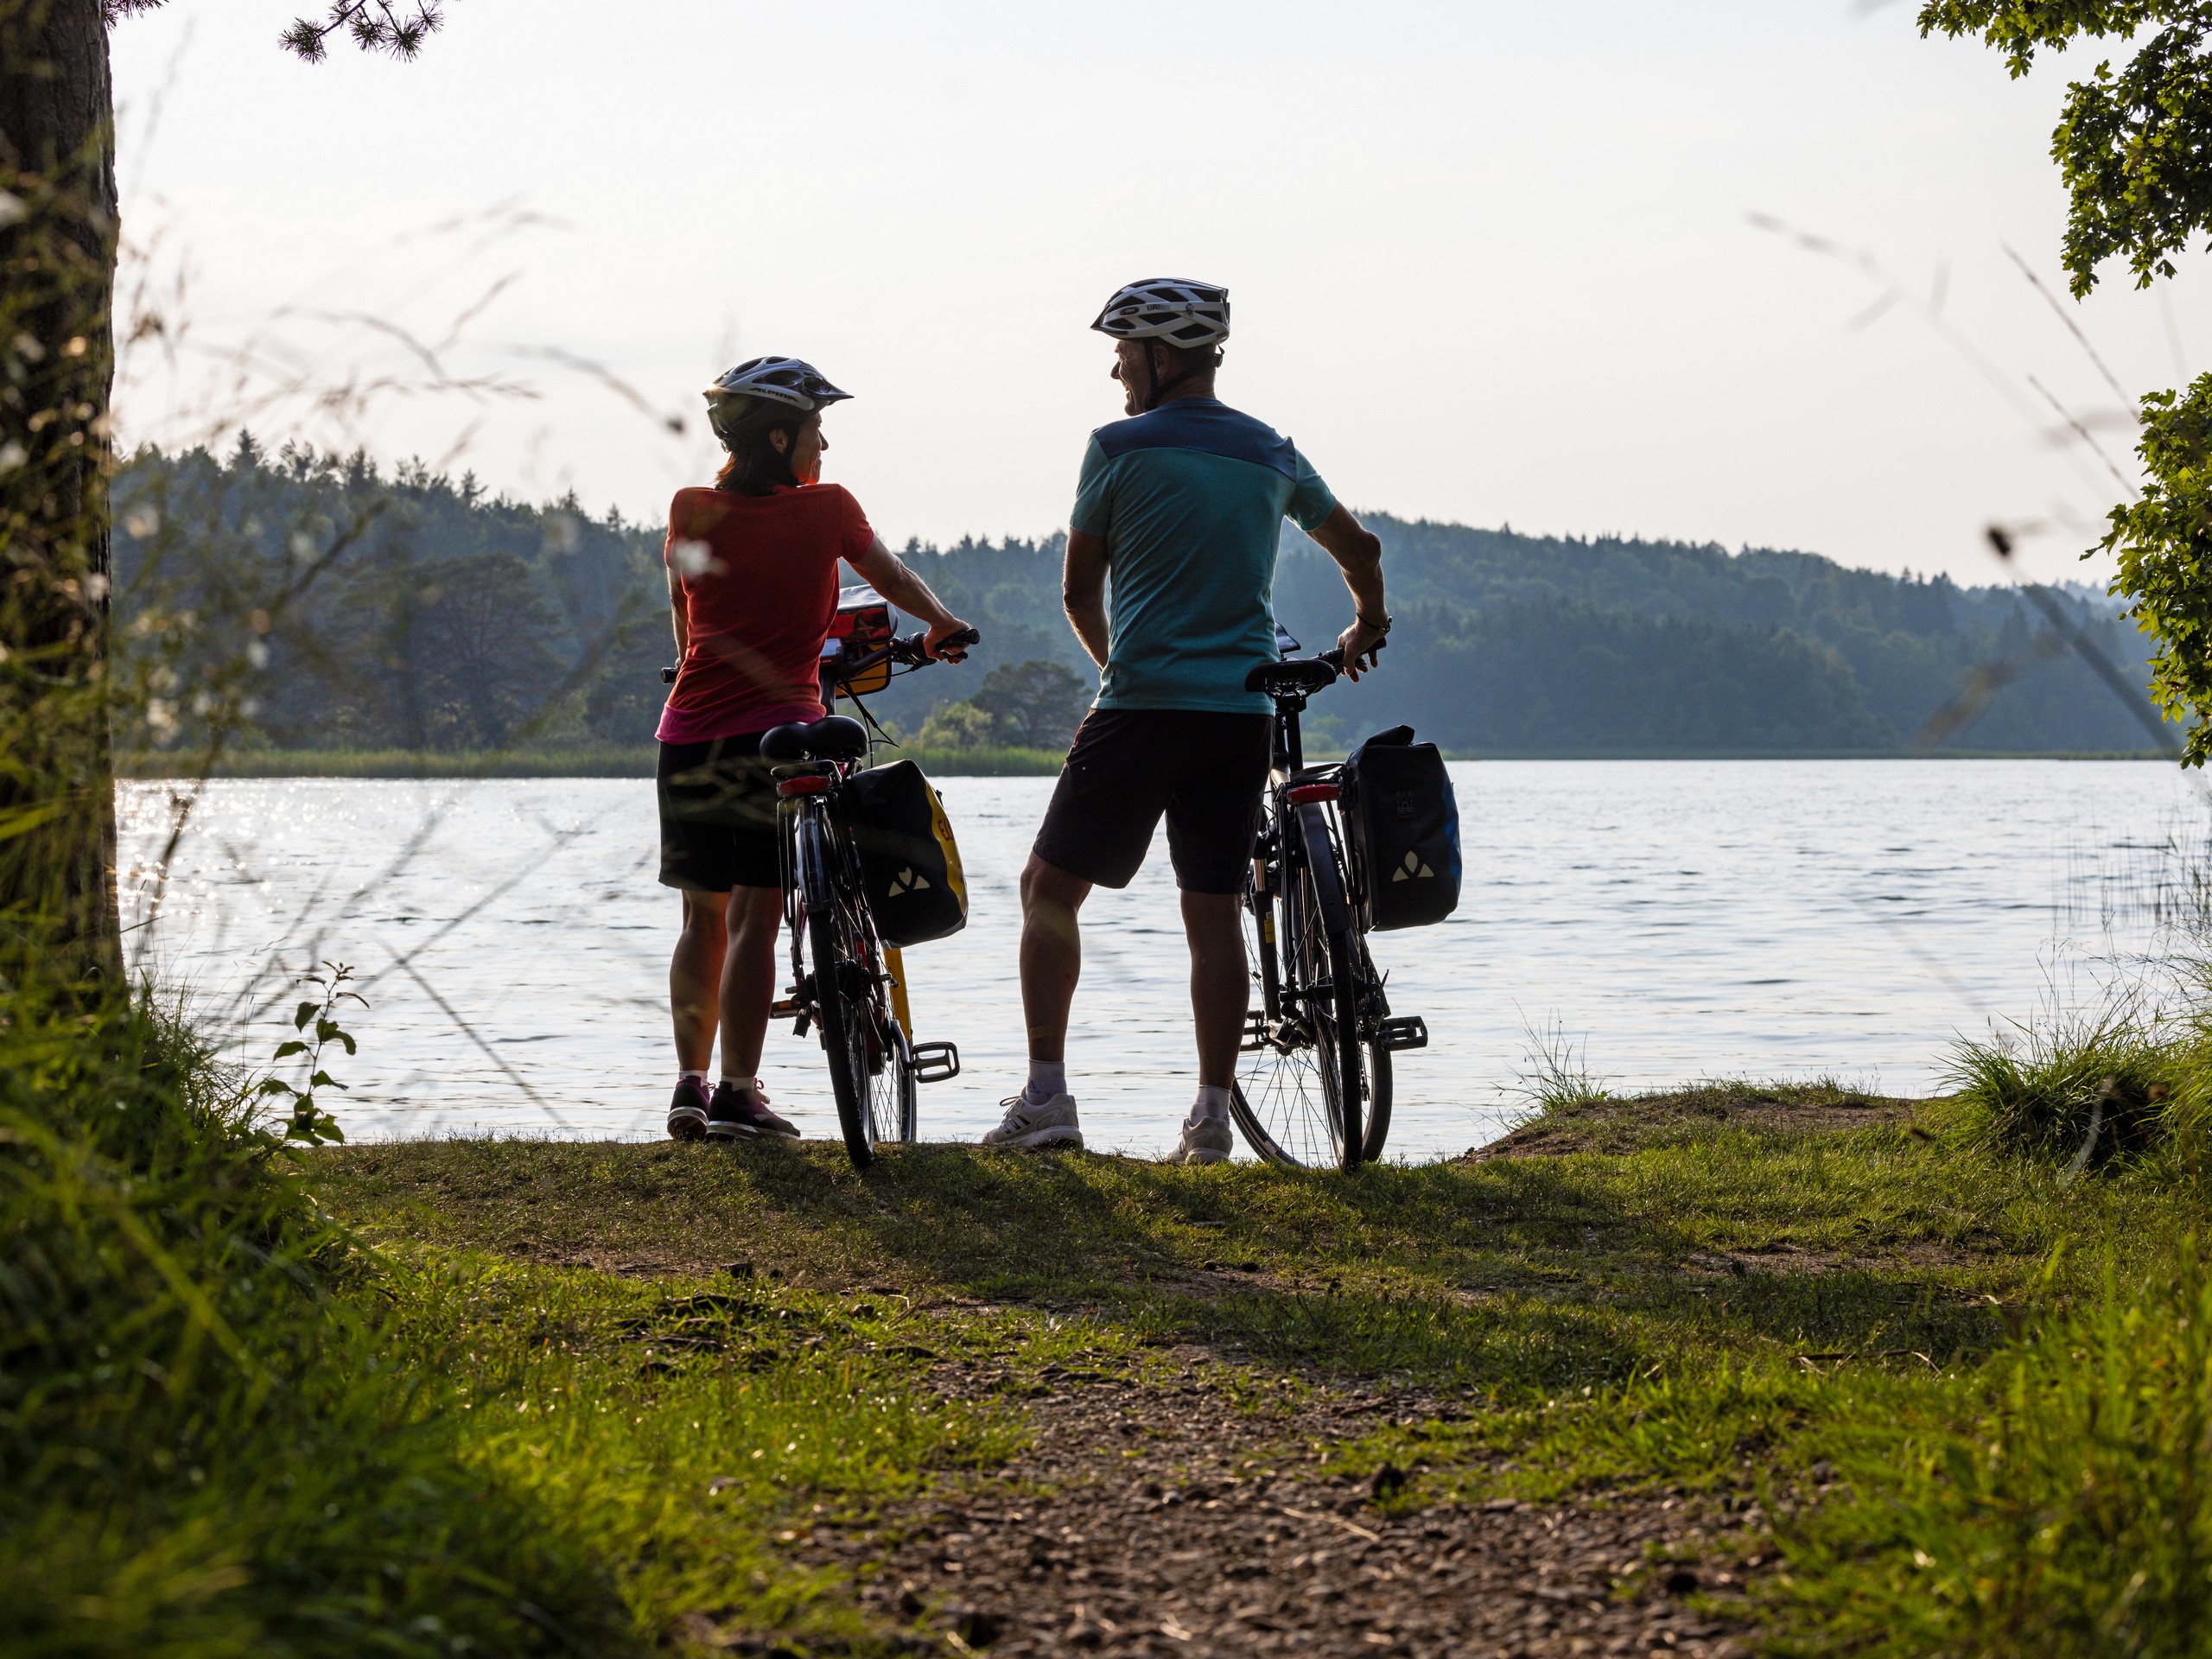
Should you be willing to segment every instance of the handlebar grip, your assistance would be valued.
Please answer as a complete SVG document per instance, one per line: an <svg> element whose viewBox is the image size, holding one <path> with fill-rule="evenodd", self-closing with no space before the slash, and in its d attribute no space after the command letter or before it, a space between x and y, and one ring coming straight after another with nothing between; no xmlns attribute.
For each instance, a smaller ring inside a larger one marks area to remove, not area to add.
<svg viewBox="0 0 2212 1659"><path fill-rule="evenodd" d="M890 649L892 656L898 661L912 665L918 665L931 660L926 649L927 632L918 632L894 640ZM980 630L970 626L938 642L938 649L962 649L980 644Z"/></svg>
<svg viewBox="0 0 2212 1659"><path fill-rule="evenodd" d="M1341 648L1335 648L1319 654L1318 660L1325 664L1341 673L1344 667L1344 653Z"/></svg>

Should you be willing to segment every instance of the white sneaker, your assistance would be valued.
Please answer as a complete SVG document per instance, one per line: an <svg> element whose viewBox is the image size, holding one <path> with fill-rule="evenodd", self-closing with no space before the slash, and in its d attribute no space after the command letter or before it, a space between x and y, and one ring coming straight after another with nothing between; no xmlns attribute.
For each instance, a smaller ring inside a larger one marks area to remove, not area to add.
<svg viewBox="0 0 2212 1659"><path fill-rule="evenodd" d="M1184 1122L1179 1147L1168 1161L1179 1164L1211 1164L1230 1160L1235 1143L1230 1124L1224 1119L1209 1117Z"/></svg>
<svg viewBox="0 0 2212 1659"><path fill-rule="evenodd" d="M1084 1144L1076 1102L1071 1096L1063 1092L1041 1103L1031 1102L1022 1094L1001 1102L1006 1114L1001 1125L983 1135L982 1145L1029 1149L1063 1145L1080 1148Z"/></svg>

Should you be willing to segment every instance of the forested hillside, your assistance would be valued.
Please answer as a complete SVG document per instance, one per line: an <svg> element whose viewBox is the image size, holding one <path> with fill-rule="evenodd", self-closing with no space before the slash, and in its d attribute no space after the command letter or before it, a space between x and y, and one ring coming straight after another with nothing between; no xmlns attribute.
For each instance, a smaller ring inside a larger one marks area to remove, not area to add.
<svg viewBox="0 0 2212 1659"><path fill-rule="evenodd" d="M247 439L231 455L140 454L118 484L117 601L134 664L157 692L141 743L180 743L226 710L246 715L247 741L286 747L467 749L649 741L671 650L657 528L591 515L574 499L528 507L412 465L385 475L365 458L262 450ZM1816 555L1614 538L1559 539L1375 516L1398 624L1382 673L1316 701L1317 735L1348 738L1403 719L1457 752L1499 753L1755 753L1901 749L1983 669L1996 686L1982 714L1944 739L1961 749L2109 751L2145 747L2142 727L2013 591L1852 571ZM938 707L973 696L991 668L1046 658L1088 671L1059 610L1058 535L1040 540L907 547L906 556L986 638L969 667L911 676L876 701L880 715L911 733ZM1278 616L1312 650L1324 647L1347 618L1346 597L1332 564L1304 536L1287 529L1276 590ZM2139 682L2145 653L2133 626L2077 593L2063 601L2102 649Z"/></svg>

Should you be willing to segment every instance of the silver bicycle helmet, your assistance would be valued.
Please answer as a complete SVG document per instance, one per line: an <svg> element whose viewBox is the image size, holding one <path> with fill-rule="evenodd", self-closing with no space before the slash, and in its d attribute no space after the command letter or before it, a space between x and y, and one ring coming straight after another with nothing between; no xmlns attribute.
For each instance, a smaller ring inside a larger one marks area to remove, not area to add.
<svg viewBox="0 0 2212 1659"><path fill-rule="evenodd" d="M1090 327L1116 339L1157 339L1179 348L1195 349L1217 346L1230 337L1230 304L1226 288L1184 279L1152 278L1128 284L1115 293Z"/></svg>
<svg viewBox="0 0 2212 1659"><path fill-rule="evenodd" d="M723 373L703 394L711 406L717 408L737 399L740 412L751 399L772 401L809 413L851 397L828 381L817 370L799 359L779 356L762 356L746 361Z"/></svg>

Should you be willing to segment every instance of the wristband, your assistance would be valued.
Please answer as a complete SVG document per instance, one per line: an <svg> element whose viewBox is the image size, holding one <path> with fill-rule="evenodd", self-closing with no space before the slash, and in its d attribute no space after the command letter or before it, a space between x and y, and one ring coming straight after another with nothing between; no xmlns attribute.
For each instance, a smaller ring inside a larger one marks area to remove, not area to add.
<svg viewBox="0 0 2212 1659"><path fill-rule="evenodd" d="M1355 609L1355 619L1363 626L1377 631L1386 636L1392 627L1392 620L1387 613L1379 623L1370 620Z"/></svg>

